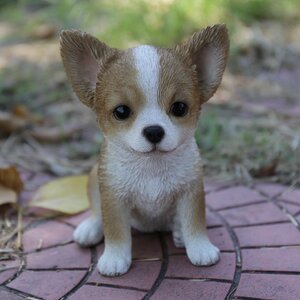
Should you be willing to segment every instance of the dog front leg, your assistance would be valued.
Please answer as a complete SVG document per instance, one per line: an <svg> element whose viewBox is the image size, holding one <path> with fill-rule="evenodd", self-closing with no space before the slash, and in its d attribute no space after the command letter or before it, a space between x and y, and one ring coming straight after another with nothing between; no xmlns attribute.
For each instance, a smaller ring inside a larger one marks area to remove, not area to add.
<svg viewBox="0 0 300 300"><path fill-rule="evenodd" d="M104 252L99 260L97 267L101 274L107 276L118 276L127 272L131 264L131 242L130 219L130 212L128 208L126 208L124 203L112 195L106 187L100 186L101 191L102 203L101 203L105 244Z"/></svg>
<svg viewBox="0 0 300 300"><path fill-rule="evenodd" d="M185 193L180 198L177 205L177 216L181 226L182 237L186 248L187 255L193 265L211 265L215 263L219 260L219 250L210 241L207 235L205 217L205 199L202 182L197 182L190 185Z"/></svg>

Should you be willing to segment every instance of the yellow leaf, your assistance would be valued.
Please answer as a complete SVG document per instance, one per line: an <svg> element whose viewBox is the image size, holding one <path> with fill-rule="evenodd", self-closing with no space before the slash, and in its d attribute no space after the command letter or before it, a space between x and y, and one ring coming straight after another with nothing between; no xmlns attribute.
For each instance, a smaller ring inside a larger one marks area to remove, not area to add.
<svg viewBox="0 0 300 300"><path fill-rule="evenodd" d="M68 214L75 214L81 212L85 210L89 207L89 203L87 195L87 176L70 176L54 180L46 184L40 188L38 190L29 204L30 207L39 207L56 211Z"/></svg>
<svg viewBox="0 0 300 300"><path fill-rule="evenodd" d="M17 201L17 193L14 191L0 184L0 205L11 203L16 203Z"/></svg>

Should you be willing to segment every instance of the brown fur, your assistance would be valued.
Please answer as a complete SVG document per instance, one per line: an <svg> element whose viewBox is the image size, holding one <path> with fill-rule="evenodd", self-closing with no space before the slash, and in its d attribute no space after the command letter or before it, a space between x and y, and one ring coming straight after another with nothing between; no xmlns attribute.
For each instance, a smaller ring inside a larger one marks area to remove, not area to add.
<svg viewBox="0 0 300 300"><path fill-rule="evenodd" d="M225 68L229 52L229 40L226 26L223 24L221 25L215 25L211 27L210 26L200 31L195 33L184 43L176 46L175 51L184 58L188 65L195 66L195 70L197 73L199 89L202 104L203 103L211 98L220 84ZM212 64L215 64L215 68L217 73L214 79L207 75Z"/></svg>
<svg viewBox="0 0 300 300"><path fill-rule="evenodd" d="M182 58L178 54L171 50L163 49L157 49L161 57L160 61L161 71L159 80L160 86L158 97L158 101L166 112L167 112L174 122L178 123L184 126L195 126L200 112L200 101L197 101L199 95L196 74L190 67L185 64ZM175 117L170 114L170 110L173 103L179 101L188 104L188 112L184 117L178 118Z"/></svg>
<svg viewBox="0 0 300 300"><path fill-rule="evenodd" d="M105 134L113 135L116 132L128 130L134 121L138 113L145 103L145 100L143 95L138 88L137 85L136 71L133 66L132 58L129 51L127 51L122 53L114 63L106 66L105 71L99 73L95 96L95 100L94 109L96 112L100 126ZM126 105L130 107L132 111L132 115L125 121L117 121L113 115L113 110L120 105Z"/></svg>

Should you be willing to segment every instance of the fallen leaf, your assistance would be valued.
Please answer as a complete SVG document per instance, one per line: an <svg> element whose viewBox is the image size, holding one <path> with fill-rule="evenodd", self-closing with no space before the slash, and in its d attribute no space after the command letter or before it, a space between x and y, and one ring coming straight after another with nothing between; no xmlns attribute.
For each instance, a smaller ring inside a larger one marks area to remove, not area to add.
<svg viewBox="0 0 300 300"><path fill-rule="evenodd" d="M11 113L0 111L0 125L1 131L7 134L9 134L18 130L25 129L28 124L28 120L21 118L17 116L13 116Z"/></svg>
<svg viewBox="0 0 300 300"><path fill-rule="evenodd" d="M17 169L13 166L0 166L0 185L1 185L11 190L17 192L15 193L19 194L23 188L23 183L21 179L20 175Z"/></svg>
<svg viewBox="0 0 300 300"><path fill-rule="evenodd" d="M274 176L276 173L277 166L278 166L279 159L278 157L273 159L269 162L260 166L259 168L254 170L250 170L251 175L257 178L272 176Z"/></svg>
<svg viewBox="0 0 300 300"><path fill-rule="evenodd" d="M0 185L0 205L11 203L16 203L17 201L17 193L14 191L2 185Z"/></svg>
<svg viewBox="0 0 300 300"><path fill-rule="evenodd" d="M28 205L30 207L38 207L60 212L67 214L75 214L81 212L89 208L89 203L87 195L87 176L69 176L65 177L51 181L41 187L35 194L32 200Z"/></svg>
<svg viewBox="0 0 300 300"><path fill-rule="evenodd" d="M30 113L27 108L23 105L16 105L12 107L10 111L1 111L0 109L0 124L1 132L5 134L10 134L16 131L26 130L27 129L42 122L42 118L40 116L33 114Z"/></svg>
<svg viewBox="0 0 300 300"><path fill-rule="evenodd" d="M28 110L26 106L22 105L18 104L20 105L17 105L13 106L11 110L11 114L17 117L25 119L28 119L30 115Z"/></svg>
<svg viewBox="0 0 300 300"><path fill-rule="evenodd" d="M20 193L23 187L23 183L20 177L20 175L18 171L15 167L11 166L7 166L3 167L4 166L0 167L0 205L12 203L17 203L19 193Z"/></svg>

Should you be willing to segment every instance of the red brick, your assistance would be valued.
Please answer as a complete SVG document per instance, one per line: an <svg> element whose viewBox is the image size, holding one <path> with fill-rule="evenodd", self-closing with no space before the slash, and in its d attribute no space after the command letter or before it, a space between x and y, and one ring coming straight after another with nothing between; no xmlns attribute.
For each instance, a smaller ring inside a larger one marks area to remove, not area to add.
<svg viewBox="0 0 300 300"><path fill-rule="evenodd" d="M158 289L151 298L151 300L159 300L163 299L182 300L182 299L197 300L202 299L200 300L224 299L230 287L230 283L209 282L186 280L165 279L162 283Z"/></svg>
<svg viewBox="0 0 300 300"><path fill-rule="evenodd" d="M162 252L160 243L157 235L155 234L146 234L144 235L138 235L133 237L132 252L133 258L136 259L147 259L158 258L162 258Z"/></svg>
<svg viewBox="0 0 300 300"><path fill-rule="evenodd" d="M70 226L54 221L48 221L50 222L43 223L33 228L28 229L23 236L23 248L25 252L31 251L36 249L40 247L41 249L47 247L61 244L72 241L73 237L72 238L73 230Z"/></svg>
<svg viewBox="0 0 300 300"><path fill-rule="evenodd" d="M293 215L299 212L300 210L300 205L299 205L282 200L279 200L278 203L286 209L289 213Z"/></svg>
<svg viewBox="0 0 300 300"><path fill-rule="evenodd" d="M57 268L89 268L90 263L91 259L90 249L86 248L82 248L74 243L62 246L60 246L32 253L27 255L27 268L37 269L41 269L50 268L48 269Z"/></svg>
<svg viewBox="0 0 300 300"><path fill-rule="evenodd" d="M172 277L179 277L195 279L195 278L224 279L232 280L234 274L235 268L235 253L221 253L221 260L215 265L207 267L198 267L191 264L186 255L178 255L169 257L169 263L167 272L165 276Z"/></svg>
<svg viewBox="0 0 300 300"><path fill-rule="evenodd" d="M222 223L220 219L220 217L219 219L217 215L212 212L211 213L208 209L206 212L206 223L207 227L211 227L220 226L222 225Z"/></svg>
<svg viewBox="0 0 300 300"><path fill-rule="evenodd" d="M242 264L243 270L247 270L266 271L295 271L300 272L300 262L299 247L283 247L281 248L272 248L250 249L242 249L243 266Z"/></svg>
<svg viewBox="0 0 300 300"><path fill-rule="evenodd" d="M77 214L73 216L65 217L62 218L63 221L74 226L76 226L84 220L91 216L91 212L92 211L88 210L82 213L78 214Z"/></svg>
<svg viewBox="0 0 300 300"><path fill-rule="evenodd" d="M24 300L24 298L17 295L11 292L4 290L0 290L0 299L3 300Z"/></svg>
<svg viewBox="0 0 300 300"><path fill-rule="evenodd" d="M287 189L287 187L280 184L270 183L264 183L256 185L256 189L262 192L272 198L278 196Z"/></svg>
<svg viewBox="0 0 300 300"><path fill-rule="evenodd" d="M220 213L227 221L230 225L234 226L243 225L253 225L263 223L268 223L284 221L288 221L288 219L284 213L272 203L268 202L264 203L256 204L253 205L233 208L222 211Z"/></svg>
<svg viewBox="0 0 300 300"><path fill-rule="evenodd" d="M231 238L227 230L223 227L219 228L216 228L208 229L208 235L212 243L216 246L221 250L228 251L232 251L234 250L234 246Z"/></svg>
<svg viewBox="0 0 300 300"><path fill-rule="evenodd" d="M121 276L117 277L105 277L99 274L99 273L96 267L91 276L88 280L88 282L103 284L111 284L119 286L127 287L131 287L143 289L150 289L158 276L160 271L161 266L161 262L156 261L151 262L150 261L146 262L133 262L131 267L127 273Z"/></svg>
<svg viewBox="0 0 300 300"><path fill-rule="evenodd" d="M231 183L229 182L223 182L209 181L205 181L204 184L204 188L205 192L209 193L223 188L224 187L229 185Z"/></svg>
<svg viewBox="0 0 300 300"><path fill-rule="evenodd" d="M211 193L206 196L207 204L214 209L222 209L232 207L239 205L255 203L259 202L266 199L256 191L250 189L246 187L240 186L235 186L237 187L232 187L216 192Z"/></svg>
<svg viewBox="0 0 300 300"><path fill-rule="evenodd" d="M20 264L19 258L15 260L6 260L0 261L1 270L2 269L5 271L0 271L0 284L4 283L5 282L14 276L17 272L19 268Z"/></svg>
<svg viewBox="0 0 300 300"><path fill-rule="evenodd" d="M14 268L12 269L11 269L3 271L0 272L0 284L1 284L9 280L10 279L17 273L18 269L19 268Z"/></svg>
<svg viewBox="0 0 300 300"><path fill-rule="evenodd" d="M280 198L294 202L298 204L300 204L300 189L297 189L293 190L289 189L287 190L282 194Z"/></svg>
<svg viewBox="0 0 300 300"><path fill-rule="evenodd" d="M240 242L241 247L262 246L273 246L296 245L300 245L300 233L295 226L289 223L285 223L281 224L274 224L270 225L254 226L242 228L234 228Z"/></svg>
<svg viewBox="0 0 300 300"><path fill-rule="evenodd" d="M294 300L298 300L300 293L300 276L298 275L269 274L242 274L235 296L242 297L247 297L263 299L281 300L285 299Z"/></svg>
<svg viewBox="0 0 300 300"><path fill-rule="evenodd" d="M84 271L24 271L22 274L6 286L28 293L37 297L44 298L48 300L54 300L58 299L64 295L74 287L82 279L86 272Z"/></svg>
<svg viewBox="0 0 300 300"><path fill-rule="evenodd" d="M145 292L130 290L115 288L98 286L94 286L86 285L81 288L74 294L69 297L68 299L73 300L82 300L86 299L91 300L122 300L126 299L135 300L139 300L143 298L145 294Z"/></svg>

